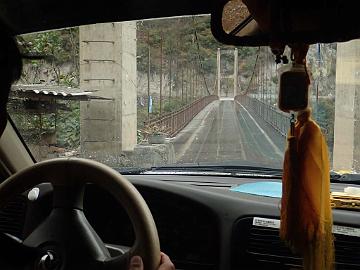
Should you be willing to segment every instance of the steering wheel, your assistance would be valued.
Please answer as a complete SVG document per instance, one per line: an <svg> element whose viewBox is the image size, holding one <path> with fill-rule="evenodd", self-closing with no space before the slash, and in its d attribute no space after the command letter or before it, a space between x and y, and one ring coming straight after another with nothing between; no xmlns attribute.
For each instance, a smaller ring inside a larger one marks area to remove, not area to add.
<svg viewBox="0 0 360 270"><path fill-rule="evenodd" d="M21 244L23 248L36 249L36 259L30 263L37 269L47 270L68 269L126 269L130 258L135 255L142 256L145 270L154 270L158 268L160 261L160 246L156 226L148 206L140 194L132 184L116 171L107 166L95 161L75 158L58 158L37 163L13 175L0 184L0 207L4 206L6 202L15 195L26 191L43 182L50 182L53 186L53 207L50 214ZM126 211L132 222L136 238L135 243L129 251L117 257L112 257L104 244L88 222L83 212L83 196L85 183L93 183L105 189L115 197Z"/></svg>

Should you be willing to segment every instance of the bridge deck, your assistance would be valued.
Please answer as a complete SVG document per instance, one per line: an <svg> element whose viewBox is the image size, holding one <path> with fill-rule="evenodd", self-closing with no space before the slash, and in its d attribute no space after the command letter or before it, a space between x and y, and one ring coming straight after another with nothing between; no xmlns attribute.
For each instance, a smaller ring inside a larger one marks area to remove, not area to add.
<svg viewBox="0 0 360 270"><path fill-rule="evenodd" d="M185 129L185 133L189 135L180 134L172 140L175 148L176 153L177 163L214 163L233 162L240 165L239 161L247 161L251 163L258 163L267 166L281 167L285 145L285 138L276 131L268 124L236 101L230 100L220 100L213 103L206 107L203 112L193 119Z"/></svg>

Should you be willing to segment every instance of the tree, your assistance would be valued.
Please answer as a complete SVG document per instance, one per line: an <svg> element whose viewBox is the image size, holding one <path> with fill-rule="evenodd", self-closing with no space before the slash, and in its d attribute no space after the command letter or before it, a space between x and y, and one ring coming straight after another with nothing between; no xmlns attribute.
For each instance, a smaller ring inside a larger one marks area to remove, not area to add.
<svg viewBox="0 0 360 270"><path fill-rule="evenodd" d="M60 85L73 86L78 86L79 82L79 51L78 36L79 32L77 26L76 28L72 28L33 34L18 37L18 42L24 54L43 56L43 60L25 60L24 71L22 78L25 83L39 83L39 68L46 69L48 73L54 76L54 83ZM62 67L66 64L71 65L71 70L65 73Z"/></svg>

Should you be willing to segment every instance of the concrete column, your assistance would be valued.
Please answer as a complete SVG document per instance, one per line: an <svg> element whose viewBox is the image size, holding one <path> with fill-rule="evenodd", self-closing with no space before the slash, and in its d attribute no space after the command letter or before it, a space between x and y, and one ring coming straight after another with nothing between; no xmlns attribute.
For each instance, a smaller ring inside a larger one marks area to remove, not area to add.
<svg viewBox="0 0 360 270"><path fill-rule="evenodd" d="M360 48L360 40L355 40L344 43L339 43L337 46L336 80L335 114L334 137L333 164L334 170L360 170L359 160L360 162L360 125L359 121L360 117Z"/></svg>
<svg viewBox="0 0 360 270"><path fill-rule="evenodd" d="M136 84L136 22L128 22L126 23L107 23L84 26L80 27L80 84L82 88L94 91L96 96L100 96L107 100L92 100L88 102L81 102L81 151L85 156L96 155L96 159L109 158L113 158L119 156L121 151L132 151L137 142L137 111L136 107L137 103Z"/></svg>
<svg viewBox="0 0 360 270"><path fill-rule="evenodd" d="M236 47L234 50L234 80L233 78L234 86L234 98L237 94L237 90L238 80L237 82L238 76L238 50Z"/></svg>
<svg viewBox="0 0 360 270"><path fill-rule="evenodd" d="M217 50L217 89L218 95L220 98L221 90L221 52L219 47Z"/></svg>

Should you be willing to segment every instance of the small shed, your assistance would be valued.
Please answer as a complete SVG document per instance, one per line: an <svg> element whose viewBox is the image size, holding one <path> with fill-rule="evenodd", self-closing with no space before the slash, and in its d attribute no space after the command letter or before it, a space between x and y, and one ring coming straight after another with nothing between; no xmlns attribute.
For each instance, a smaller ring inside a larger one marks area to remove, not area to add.
<svg viewBox="0 0 360 270"><path fill-rule="evenodd" d="M96 95L96 91L89 91L82 89L57 85L31 84L19 84L12 86L8 104L8 111L24 139L30 147L34 156L39 160L64 155L77 152L79 148L80 126L80 101L88 101L92 99L105 99Z"/></svg>

